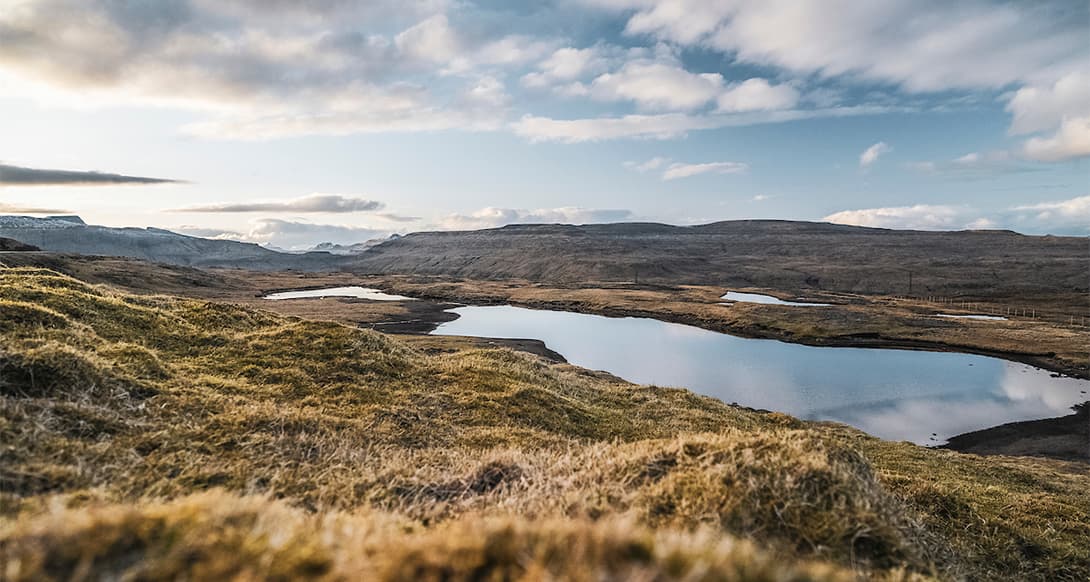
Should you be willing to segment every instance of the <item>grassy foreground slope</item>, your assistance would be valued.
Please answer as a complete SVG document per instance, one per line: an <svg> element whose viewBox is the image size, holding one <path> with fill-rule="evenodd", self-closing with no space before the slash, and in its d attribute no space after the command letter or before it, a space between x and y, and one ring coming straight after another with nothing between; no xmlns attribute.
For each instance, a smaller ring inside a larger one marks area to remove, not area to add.
<svg viewBox="0 0 1090 582"><path fill-rule="evenodd" d="M641 387L503 349L428 354L380 333L216 303L122 294L42 269L0 269L0 577L6 579L287 579L304 576L331 579L578 579L841 580L861 574L892 578L1078 580L1090 577L1090 477L1061 463L967 456L874 439L856 431L737 408L681 390Z"/></svg>

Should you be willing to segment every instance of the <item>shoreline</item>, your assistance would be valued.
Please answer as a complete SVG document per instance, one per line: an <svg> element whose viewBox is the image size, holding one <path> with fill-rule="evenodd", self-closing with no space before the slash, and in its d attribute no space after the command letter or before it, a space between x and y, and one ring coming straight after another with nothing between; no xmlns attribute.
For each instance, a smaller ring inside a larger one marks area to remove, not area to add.
<svg viewBox="0 0 1090 582"><path fill-rule="evenodd" d="M946 341L883 337L881 332L861 332L822 337L807 337L762 325L740 325L720 320L712 320L686 313L590 305L580 302L469 297L456 294L424 295L404 291L402 286L396 284L387 286L375 282L376 287L388 291L396 291L419 300L461 305L484 306L506 305L548 311L558 311L617 318L633 317L650 319L689 326L746 339L765 339L816 347L873 349L892 349L980 355L1029 365L1051 372L1078 379L1090 380L1090 367L1059 360L1054 352L1038 352L1003 350ZM429 333L449 319L438 322L422 333Z"/></svg>
<svg viewBox="0 0 1090 582"><path fill-rule="evenodd" d="M975 431L964 433L948 439L947 443L935 447L969 454L1041 457L1086 463L1090 463L1090 401L1075 407L1075 411L1066 416L1007 423Z"/></svg>
<svg viewBox="0 0 1090 582"><path fill-rule="evenodd" d="M563 308L544 303L500 302L437 303L427 298L414 298L423 303L427 302L448 307L442 307L441 313L448 313L449 306L495 306L506 305L544 311L555 311L615 318L641 318L688 326L745 339L761 339L814 347L900 350L979 355L1028 365L1068 377L1090 380L1090 373L1078 368L1065 365L1053 359L1051 355L993 350L940 342L916 341L883 338L867 334L824 339L796 338L786 335L751 333L737 328L700 325L700 320L681 317L664 317L656 312L629 310ZM429 335L442 324L456 319L458 314L450 314L456 316L449 318L437 317L433 320L416 322L400 321L378 322L371 326L378 331L396 334L420 334ZM394 329L385 329L381 326L405 326Z"/></svg>
<svg viewBox="0 0 1090 582"><path fill-rule="evenodd" d="M1043 457L1090 464L1090 434L1086 417L1090 404L1089 395L1087 405L1082 405L1077 413L1061 417L1032 419L995 425L952 436L944 444L926 448L947 449L969 454ZM551 349L541 340L528 338L516 339L503 339L474 336L434 336L430 334L443 323L456 319L458 315L445 310L464 304L437 303L427 298L416 298L421 305L428 305L439 314L450 314L450 318L437 318L410 331L399 330L394 333L428 349L428 338L447 338L439 341L455 340L462 343L464 347L505 347L534 354L555 363L568 363L563 355ZM729 334L750 339L768 339L818 347L872 349L902 349L907 350L974 354L1027 364L1056 373L1061 373L1049 367L1050 360L1044 360L1018 353L1000 353L935 344L890 341L880 338L867 338L863 341L843 342L803 342L767 337ZM687 325L692 324L681 321L670 321L641 313L627 312L619 315L614 313L596 313L573 309L563 311L610 317L640 317ZM483 306L507 304L532 309L557 310L540 306L514 303L470 303ZM379 331L386 331L378 324L370 327ZM405 322L388 322L394 326ZM728 333L719 330L709 329L718 333Z"/></svg>
<svg viewBox="0 0 1090 582"><path fill-rule="evenodd" d="M1043 457L1090 464L1090 435L1087 431L1086 411L1090 406L1090 395L1086 404L1080 407L1081 412L1063 417L1032 419L995 425L952 436L943 444L935 447L969 454ZM1059 365L1048 356L990 350L932 342L893 340L874 336L856 337L841 341L834 338L823 341L800 341L789 338L755 334L743 334L697 325L687 318L665 318L653 312L609 309L593 310L574 308L560 309L543 302L512 302L461 302L457 305L511 305L525 308L615 317L639 317L680 324L750 339L765 339L818 347L870 349L888 349L973 354L1026 364L1058 374L1085 379L1085 372ZM564 357L537 339L499 339L471 336L438 336L475 342L479 347L500 346L529 352L554 362L565 363ZM429 335L443 323L455 319L458 315L450 313L456 317L435 322L408 333L420 337L438 337ZM449 304L438 304L427 298L416 298L422 303L431 303L441 313L448 313ZM1077 453L1079 443L1084 444L1082 454ZM1083 420L1073 423L1075 416Z"/></svg>

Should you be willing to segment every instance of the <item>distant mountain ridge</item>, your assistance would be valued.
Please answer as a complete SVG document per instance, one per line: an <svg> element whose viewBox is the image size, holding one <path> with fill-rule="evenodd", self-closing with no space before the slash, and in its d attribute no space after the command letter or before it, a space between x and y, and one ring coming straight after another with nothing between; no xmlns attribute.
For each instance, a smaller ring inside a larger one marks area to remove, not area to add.
<svg viewBox="0 0 1090 582"><path fill-rule="evenodd" d="M1025 296L1036 291L1085 293L1088 284L1085 275L1090 262L1084 237L1029 236L1007 231L969 231L947 232L893 230L824 223L771 220L727 221L695 226L676 226L658 223L562 224L518 224L488 230L423 232L351 245L324 244L302 253L279 252L250 243L194 237L155 228L117 228L87 225L77 217L34 218L21 216L0 216L0 235L50 252L129 257L183 266L244 268L258 270L348 271L364 274L419 274L481 279L520 279L553 284L630 283L676 285L696 284L800 290L813 289L870 293L931 295L1014 294Z"/></svg>
<svg viewBox="0 0 1090 582"><path fill-rule="evenodd" d="M396 233L384 238L376 238L357 243L347 245L328 242L320 243L308 249L307 252L322 252L337 255L355 255L363 253L372 248L383 243L399 238L402 235Z"/></svg>
<svg viewBox="0 0 1090 582"><path fill-rule="evenodd" d="M256 244L233 241L208 239L181 234L158 228L121 228L87 225L79 217L71 216L40 218L21 216L0 216L0 235L50 252L129 257L177 265L205 267L240 267L261 270L296 269L303 270L327 270L335 268L337 262L328 254L285 254L264 248Z"/></svg>
<svg viewBox="0 0 1090 582"><path fill-rule="evenodd" d="M366 273L442 275L482 279L525 279L550 283L629 282L668 284L705 284L793 289L817 289L898 294L917 293L1007 293L1032 290L1075 291L1086 290L1087 248L1084 237L1027 236L1009 231L968 231L946 232L893 230L826 223L777 220L738 220L695 226L677 226L655 223L623 223L580 225L513 225L487 230L412 233L375 247L352 260L350 269Z"/></svg>

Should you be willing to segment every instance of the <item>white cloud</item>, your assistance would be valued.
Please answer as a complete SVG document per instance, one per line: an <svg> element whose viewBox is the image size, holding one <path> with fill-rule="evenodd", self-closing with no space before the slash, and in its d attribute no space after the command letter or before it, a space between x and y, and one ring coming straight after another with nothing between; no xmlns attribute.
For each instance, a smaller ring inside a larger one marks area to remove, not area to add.
<svg viewBox="0 0 1090 582"><path fill-rule="evenodd" d="M313 223L304 221L262 218L251 221L248 229L242 231L187 225L172 229L183 234L205 238L240 241L274 246L287 249L306 249L322 242L332 242L338 244L351 244L389 235L392 231L361 226Z"/></svg>
<svg viewBox="0 0 1090 582"><path fill-rule="evenodd" d="M516 65L539 59L555 47L555 42L549 39L539 39L523 35L511 35L486 44L476 51L474 59L477 63L489 65Z"/></svg>
<svg viewBox="0 0 1090 582"><path fill-rule="evenodd" d="M735 9L731 2L720 1L680 0L651 1L633 0L614 0L601 3L616 8L637 8L637 12L631 16L626 25L626 32L630 34L652 34L671 41L683 44L695 44L715 30L721 20L727 17Z"/></svg>
<svg viewBox="0 0 1090 582"><path fill-rule="evenodd" d="M417 216L402 215L394 213L384 212L381 212L370 215L383 220L398 223L403 223L416 222L421 220L421 217Z"/></svg>
<svg viewBox="0 0 1090 582"><path fill-rule="evenodd" d="M627 168L632 169L640 173L644 173L661 167L670 161L669 158L663 157L655 157L643 162L627 161L622 164Z"/></svg>
<svg viewBox="0 0 1090 582"><path fill-rule="evenodd" d="M600 101L631 101L644 110L682 111L699 109L714 101L718 102L720 111L736 112L790 109L799 102L800 96L795 88L787 84L773 85L765 79L753 78L728 85L720 73L695 73L686 69L674 48L661 44L653 48L635 48L625 49L612 45L599 44L588 48L578 49L569 47L560 49L539 64L539 70L523 76L522 85L532 88L550 88L558 94L569 97L587 96ZM591 80L585 79L591 75L598 75Z"/></svg>
<svg viewBox="0 0 1090 582"><path fill-rule="evenodd" d="M330 99L324 106L318 103L293 105L281 104L255 108L254 112L240 111L214 116L210 119L185 125L180 130L187 135L219 139L258 140L314 134L331 135L344 135L389 132L414 132L456 129L471 131L492 131L504 127L504 111L497 115L496 104L505 100L502 88L484 78L466 87L461 98L446 104L437 104L433 95L423 87L403 84L380 87L356 87L352 94Z"/></svg>
<svg viewBox="0 0 1090 582"><path fill-rule="evenodd" d="M878 142L865 149L861 154L859 160L859 165L864 168L868 167L874 163L884 154L892 150L891 146L890 146L884 142Z"/></svg>
<svg viewBox="0 0 1090 582"><path fill-rule="evenodd" d="M1060 162L1090 156L1090 117L1065 119L1052 135L1029 138L1018 151L999 150L984 152L971 152L949 161L920 161L907 164L909 168L925 173L961 179L986 179L1006 174L1032 172L1043 169L1037 162Z"/></svg>
<svg viewBox="0 0 1090 582"><path fill-rule="evenodd" d="M212 239L230 240L250 242L244 233L236 231L192 225L184 225L179 227L168 229L174 232L196 237Z"/></svg>
<svg viewBox="0 0 1090 582"><path fill-rule="evenodd" d="M938 230L961 229L969 219L968 215L972 211L967 207L944 205L915 205L911 206L876 208L842 211L823 217L823 221L842 224L882 228Z"/></svg>
<svg viewBox="0 0 1090 582"><path fill-rule="evenodd" d="M593 209L574 207L567 207L533 210L487 207L468 214L451 214L442 219L438 224L438 228L452 230L466 230L499 227L508 224L541 223L580 224L623 221L631 218L631 211L624 209Z"/></svg>
<svg viewBox="0 0 1090 582"><path fill-rule="evenodd" d="M1058 162L1090 156L1090 116L1064 119L1055 133L1047 137L1035 137L1028 140L1024 143L1022 152L1025 157L1032 160L1044 162Z"/></svg>
<svg viewBox="0 0 1090 582"><path fill-rule="evenodd" d="M827 76L852 75L875 81L897 83L911 91L933 91L961 88L997 88L1031 79L1085 59L1085 6L1045 9L1033 3L997 3L980 0L949 2L941 0L895 0L861 3L850 0L798 2L794 0L599 0L591 2L610 10L629 14L625 32L689 46L712 48L735 56L743 62L775 66L802 74L816 73Z"/></svg>
<svg viewBox="0 0 1090 582"><path fill-rule="evenodd" d="M1090 233L1090 195L1059 201L1055 201L1017 206L1011 209L1015 212L1022 213L1029 213L1021 221L1031 219L1039 223L1076 228L1081 228L1082 232Z"/></svg>
<svg viewBox="0 0 1090 582"><path fill-rule="evenodd" d="M436 14L399 33L395 38L394 43L401 52L413 58L446 64L451 63L460 56L463 50L462 42L450 24L445 14Z"/></svg>
<svg viewBox="0 0 1090 582"><path fill-rule="evenodd" d="M710 173L719 174L732 174L743 173L748 170L748 165L741 162L731 162L727 161L703 163L688 163L678 162L670 163L671 159L664 157L654 157L644 162L627 161L623 163L624 167L643 173L662 168L661 179L667 181Z"/></svg>
<svg viewBox="0 0 1090 582"><path fill-rule="evenodd" d="M1031 85L1018 89L1008 101L1006 108L1012 115L1010 132L1015 135L1035 133L1056 128L1066 119L1090 116L1090 73L1083 71L1076 71L1063 76L1051 84Z"/></svg>
<svg viewBox="0 0 1090 582"><path fill-rule="evenodd" d="M713 162L709 163L699 163L695 164L677 163L671 164L662 175L662 179L666 181L689 177L707 173L722 174L735 174L745 172L748 168L747 164L739 162Z"/></svg>
<svg viewBox="0 0 1090 582"><path fill-rule="evenodd" d="M650 115L636 114L619 117L610 117L575 119L558 119L529 115L525 115L511 126L514 132L533 141L555 141L563 143L573 143L637 137L644 138L665 139L680 136L688 131L715 127L715 123L708 118L676 113L668 114Z"/></svg>
<svg viewBox="0 0 1090 582"><path fill-rule="evenodd" d="M1022 87L1011 96L1005 108L1013 115L1009 133L1014 135L1043 134L1031 137L1023 143L1020 154L1027 159L1042 162L1060 162L1090 156L1090 72L1082 69L1063 75L1053 83L1036 83Z"/></svg>
<svg viewBox="0 0 1090 582"><path fill-rule="evenodd" d="M634 102L641 108L656 110L689 110L699 108L716 98L721 91L724 83L723 77L717 73L699 74L692 73L675 63L640 60L626 63L619 71L602 75L594 79L589 88L589 95L600 100L626 100Z"/></svg>
<svg viewBox="0 0 1090 582"><path fill-rule="evenodd" d="M905 110L881 106L852 106L825 109L803 110L766 111L728 114L687 114L683 113L645 114L636 114L614 117L559 119L541 116L526 115L509 126L515 133L535 142L550 141L564 143L588 142L630 138L655 139L668 139L682 136L691 131L772 123L778 123L811 118L869 115Z"/></svg>
<svg viewBox="0 0 1090 582"><path fill-rule="evenodd" d="M718 99L718 106L721 111L734 112L789 109L795 107L799 100L799 94L797 90L787 84L771 85L766 79L752 78L741 83L730 86Z"/></svg>
<svg viewBox="0 0 1090 582"><path fill-rule="evenodd" d="M970 152L952 160L940 161L926 161L910 162L905 165L909 168L927 174L962 180L974 180L985 179L1007 174L1032 172L1040 169L1005 150L985 152Z"/></svg>
<svg viewBox="0 0 1090 582"><path fill-rule="evenodd" d="M752 197L751 201L760 202L768 200L775 197L775 195L763 194L759 194Z"/></svg>
<svg viewBox="0 0 1090 582"><path fill-rule="evenodd" d="M34 0L0 11L0 68L6 93L39 95L39 84L53 88L68 105L135 103L187 108L202 116L184 129L189 135L237 139L263 139L298 135L514 128L532 139L570 142L621 137L672 138L693 130L856 112L862 108L833 107L841 100L837 91L755 78L732 84L719 73L687 71L677 54L685 48L716 51L733 61L777 68L776 78L820 76L893 84L912 91L1019 87L1008 99L1013 134L1028 135L1023 154L1037 160L1060 161L1085 155L1079 119L1090 117L1090 75L1085 68L1086 3L1056 4L887 0L878 2L766 0L583 0L609 9L625 20L625 31L652 46L629 48L603 43L583 48L562 45L557 38L506 33L505 11L479 10L473 4L452 0L298 1L290 0L174 0L155 3L96 0ZM681 117L607 117L596 120L558 120L532 115L508 126L510 98L505 87L520 76L525 87L547 88L559 95L632 103L642 111L690 112ZM718 113L782 111L783 115L759 120L696 113L714 102ZM585 18L574 5L565 5L570 20ZM800 102L818 110L795 111Z"/></svg>
<svg viewBox="0 0 1090 582"><path fill-rule="evenodd" d="M1051 133L1026 140L1023 155L1039 161L1060 162L1087 155L1082 123L1076 120L1090 118L1090 72L1086 68L1087 3L1000 3L983 0L950 3L939 0L889 0L862 4L848 0L798 1L783 0L583 0L627 16L626 34L721 52L740 62L775 67L791 73L895 84L910 92L935 92L955 90L999 89L1021 85L1010 97L1006 108L1012 113L1011 134ZM751 100L725 94L720 100L722 110L735 110ZM818 91L807 102L826 107L834 105L836 96ZM800 100L787 86L776 98L785 104Z"/></svg>
<svg viewBox="0 0 1090 582"><path fill-rule="evenodd" d="M565 47L557 50L539 64L539 70L523 76L521 81L524 86L532 88L547 88L562 83L569 83L588 76L600 74L609 68L621 49L602 44L584 48Z"/></svg>
<svg viewBox="0 0 1090 582"><path fill-rule="evenodd" d="M935 230L986 229L1004 228L1031 234L1054 234L1085 235L1090 234L1090 196L1082 196L1066 200L1020 205L992 211L985 211L962 205L919 205L849 210L839 212L826 216L821 220L834 223L881 228Z"/></svg>
<svg viewBox="0 0 1090 582"><path fill-rule="evenodd" d="M7 90L52 103L77 107L139 104L191 109L205 116L183 128L184 133L204 137L239 139L264 139L295 135L422 131L451 129L492 130L503 128L507 112L494 110L506 97L497 89L503 70L542 58L555 46L554 40L516 35L492 37L478 30L469 35L456 29L444 11L463 9L445 0L353 2L322 0L313 3L191 0L157 3L153 8L142 2L107 2L100 0L41 0L0 12L0 70Z"/></svg>
<svg viewBox="0 0 1090 582"><path fill-rule="evenodd" d="M467 97L473 101L487 106L496 107L502 107L507 105L510 101L510 95L507 94L505 86L503 82L491 76L485 76L480 79L475 86L467 92Z"/></svg>
<svg viewBox="0 0 1090 582"><path fill-rule="evenodd" d="M244 240L286 248L308 248L321 242L332 242L338 244L351 244L389 235L390 231L361 226L325 224L267 218L252 221L250 230L244 235Z"/></svg>

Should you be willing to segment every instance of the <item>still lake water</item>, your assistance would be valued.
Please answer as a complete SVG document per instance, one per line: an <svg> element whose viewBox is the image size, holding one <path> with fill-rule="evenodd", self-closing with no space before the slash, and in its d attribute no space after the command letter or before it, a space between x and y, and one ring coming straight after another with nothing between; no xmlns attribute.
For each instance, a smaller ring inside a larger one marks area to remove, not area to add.
<svg viewBox="0 0 1090 582"><path fill-rule="evenodd" d="M413 301L413 298L385 293L377 289L354 286L329 288L297 291L288 291L269 294L263 298L270 300L278 300L333 297L346 297L359 298L380 301Z"/></svg>
<svg viewBox="0 0 1090 582"><path fill-rule="evenodd" d="M1008 319L1006 317L974 314L970 315L944 314L937 313L932 315L934 317L961 319L967 319L989 321L1004 321Z"/></svg>
<svg viewBox="0 0 1090 582"><path fill-rule="evenodd" d="M750 303L811 307L820 307L829 306L829 304L823 303L814 303L783 300L769 295L750 293L732 292L725 293L721 298L728 301Z"/></svg>
<svg viewBox="0 0 1090 582"><path fill-rule="evenodd" d="M884 349L821 348L768 340L741 338L688 326L641 318L620 318L503 306L471 306L452 309L461 317L438 327L433 334L541 340L576 366L607 371L635 383L682 387L731 403L789 413L800 418L843 422L885 439L914 441L919 444L938 444L955 435L1008 422L1067 415L1071 405L1090 399L1090 381L1052 377L1048 371L1017 363L976 355Z"/></svg>

